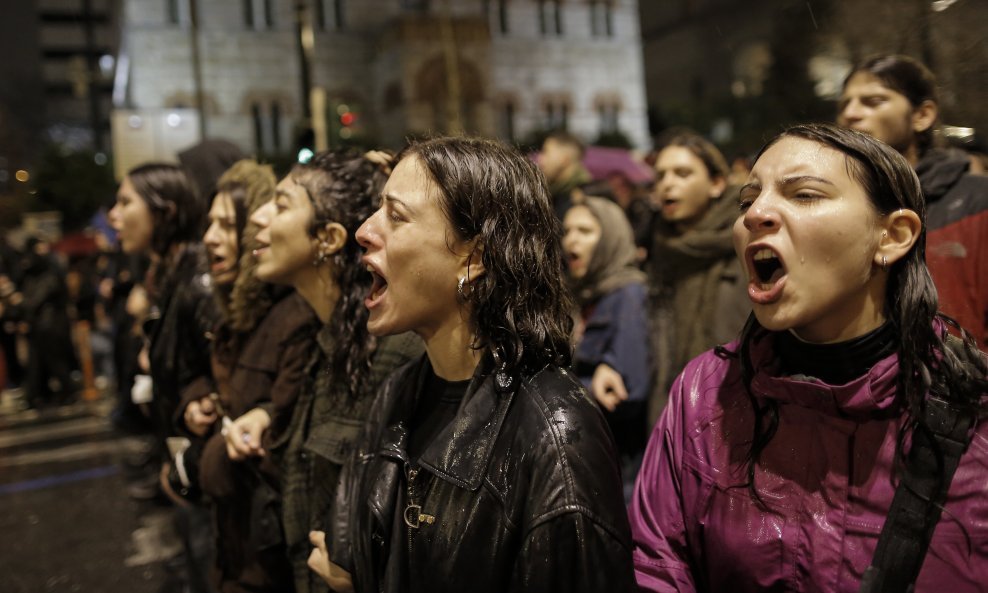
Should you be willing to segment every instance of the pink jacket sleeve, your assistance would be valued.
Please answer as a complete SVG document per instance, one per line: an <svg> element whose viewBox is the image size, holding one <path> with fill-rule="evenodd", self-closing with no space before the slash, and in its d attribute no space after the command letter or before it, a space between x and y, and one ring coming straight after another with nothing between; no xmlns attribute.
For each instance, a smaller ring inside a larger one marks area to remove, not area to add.
<svg viewBox="0 0 988 593"><path fill-rule="evenodd" d="M629 510L634 548L633 556L637 581L642 590L657 592L695 592L696 588L691 569L690 554L684 516L684 497L691 494L683 492L681 479L684 438L683 419L684 405L684 383L682 374L676 379L670 392L669 401L650 438Z"/></svg>

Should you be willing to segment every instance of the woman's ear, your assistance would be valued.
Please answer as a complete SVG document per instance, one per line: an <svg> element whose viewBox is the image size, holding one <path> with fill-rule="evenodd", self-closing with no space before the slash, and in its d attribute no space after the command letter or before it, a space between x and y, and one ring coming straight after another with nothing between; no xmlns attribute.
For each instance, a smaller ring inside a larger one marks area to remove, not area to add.
<svg viewBox="0 0 988 593"><path fill-rule="evenodd" d="M899 209L887 216L882 226L882 235L875 256L875 264L884 268L905 256L919 238L922 228L922 222L919 217L914 211L907 209Z"/></svg>
<svg viewBox="0 0 988 593"><path fill-rule="evenodd" d="M722 196L727 186L726 178L722 176L713 177L709 196L712 199L717 199Z"/></svg>
<svg viewBox="0 0 988 593"><path fill-rule="evenodd" d="M936 103L931 100L924 100L918 107L914 108L911 118L914 133L923 133L934 125L938 116L938 107Z"/></svg>
<svg viewBox="0 0 988 593"><path fill-rule="evenodd" d="M345 245L348 235L346 229L340 224L336 222L329 222L317 231L317 247L320 256L329 257L340 251Z"/></svg>
<svg viewBox="0 0 988 593"><path fill-rule="evenodd" d="M471 283L483 276L486 272L482 259L483 248L476 239L468 245L470 249L468 253L464 258L461 268L460 276L464 276Z"/></svg>

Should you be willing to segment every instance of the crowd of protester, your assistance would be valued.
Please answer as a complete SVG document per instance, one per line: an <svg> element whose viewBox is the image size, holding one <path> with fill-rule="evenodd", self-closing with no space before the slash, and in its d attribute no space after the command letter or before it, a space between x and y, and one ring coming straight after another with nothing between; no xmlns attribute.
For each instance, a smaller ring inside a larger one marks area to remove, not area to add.
<svg viewBox="0 0 988 593"><path fill-rule="evenodd" d="M988 178L973 173L968 157L938 144L936 79L922 64L894 54L864 61L846 78L835 124L799 124L772 138L752 159L729 163L713 143L687 130L663 137L652 156L655 185L641 188L618 170L593 185L579 139L563 131L548 136L536 160L494 141L456 137L416 141L398 153L323 151L282 177L223 142L208 142L185 154L185 165L149 163L126 173L109 216L119 247L90 259L70 282L43 240L29 240L22 255L3 246L0 291L7 382L23 385L28 406L68 402L81 387L69 319L87 321L99 373L116 389L115 424L150 436L146 469L131 494L171 501L182 536L185 581L190 591L765 591L979 591L988 572L988 431L980 421L988 409L988 363L979 348L988 336ZM27 344L26 368L19 368L17 336Z"/></svg>

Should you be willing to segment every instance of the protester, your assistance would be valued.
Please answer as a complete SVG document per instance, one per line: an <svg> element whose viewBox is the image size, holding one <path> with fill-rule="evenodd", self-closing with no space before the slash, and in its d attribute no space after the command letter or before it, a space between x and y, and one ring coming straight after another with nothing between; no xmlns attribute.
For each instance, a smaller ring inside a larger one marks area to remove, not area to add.
<svg viewBox="0 0 988 593"><path fill-rule="evenodd" d="M144 324L152 386L151 419L156 437L157 454L163 463L162 476L167 475L172 466L165 439L177 433L173 420L182 390L198 378L210 376L208 334L215 326L217 314L210 287L207 258L199 238L203 215L197 195L183 171L175 165L152 163L133 168L123 179L109 217L124 252L130 254L147 254L152 261L145 287L150 300L150 313ZM176 515L185 546L186 560L185 582L193 592L208 591L207 574L212 544L208 516L202 509L181 508Z"/></svg>
<svg viewBox="0 0 988 593"><path fill-rule="evenodd" d="M540 175L528 159L492 141L448 137L413 145L401 154L384 190L382 207L357 231L375 280L366 304L371 313L367 325L375 336L412 330L425 340L426 354L388 379L371 409L360 453L352 458L340 495L350 502L349 512L337 515L339 532L330 546L335 564L323 564L321 572L337 591L353 586L358 591L627 591L633 588L628 532L614 447L601 414L573 375L561 370L570 360L571 306L563 283L559 225ZM320 547L314 565L324 562L327 549Z"/></svg>
<svg viewBox="0 0 988 593"><path fill-rule="evenodd" d="M408 335L380 341L370 336L366 326L367 312L363 304L372 278L360 260L361 250L353 235L374 209L386 175L365 157L344 152L318 153L309 163L297 165L278 185L274 199L253 214L251 220L259 226L256 275L263 280L293 287L319 320L316 343L302 362L303 381L296 398L275 399L272 406L259 406L243 414L230 426L226 436L230 456L234 459L264 455L281 469L282 520L286 548L297 592L327 591L326 583L308 568L307 561L311 552L310 531L327 531L341 467L355 443L374 391L387 374L422 351L417 339Z"/></svg>
<svg viewBox="0 0 988 593"><path fill-rule="evenodd" d="M653 345L657 368L656 388L649 402L649 426L654 424L662 410L672 381L690 359L716 345L726 343L737 336L750 310L745 294L745 284L742 269L734 255L731 230L737 215L736 188L728 190L726 183L728 171L726 162L717 147L694 133L682 132L668 139L658 155L655 166L657 177L654 197L658 215L654 218L653 239L648 265Z"/></svg>
<svg viewBox="0 0 988 593"><path fill-rule="evenodd" d="M192 487L199 486L212 503L217 551L212 577L214 587L222 593L251 593L292 590L293 576L281 533L279 467L270 457L231 461L221 426L262 404L270 409L290 405L297 397L311 349L315 347L316 318L311 308L297 293L261 282L255 275L256 261L252 254L258 227L246 221L257 209L274 197L276 179L270 167L248 160L239 161L219 179L204 240L210 256L210 273L222 318L214 332L212 356L213 376L196 381L183 391L183 403L179 410L186 429L199 437L209 435L197 464L191 466L189 453L184 456L186 472L199 468Z"/></svg>
<svg viewBox="0 0 988 593"><path fill-rule="evenodd" d="M988 260L980 255L988 251L988 178L969 174L970 159L963 151L939 147L935 130L939 115L939 102L936 78L924 65L906 56L896 55L880 55L866 60L854 68L845 81L838 109L837 121L840 125L869 134L891 146L903 155L916 170L926 200L928 236L926 258L938 293L942 311L951 316L971 332L981 345L988 343Z"/></svg>
<svg viewBox="0 0 988 593"><path fill-rule="evenodd" d="M630 509L638 584L648 591L716 591L819 590L856 593L870 563L869 591L906 591L916 568L916 591L980 591L988 568L988 500L984 495L988 427L971 428L976 417L985 413L986 363L971 340L948 337L923 257L923 201L916 175L902 156L869 136L827 125L796 126L772 140L760 153L740 194L741 215L734 226L735 247L749 277L748 292L754 311L739 340L693 359L675 382L666 409L651 438ZM896 545L877 555L876 546L894 495L912 510L891 522ZM932 532L929 553L890 571L885 563L901 561ZM948 468L950 451L962 451L975 433L951 481ZM954 432L944 439L944 425Z"/></svg>
<svg viewBox="0 0 988 593"><path fill-rule="evenodd" d="M581 188L591 181L591 176L582 163L585 149L584 144L576 136L564 131L555 131L544 140L538 160L538 164L544 175L549 187L553 209L560 222L575 198L579 199Z"/></svg>
<svg viewBox="0 0 988 593"><path fill-rule="evenodd" d="M622 460L622 475L628 500L647 437L646 408L653 386L653 378L645 274L637 268L635 247L630 226L621 207L605 198L587 197L582 204L573 206L564 217L562 246L568 267L570 287L577 301L578 313L574 333L576 345L573 368L580 380L604 410Z"/></svg>
<svg viewBox="0 0 988 593"><path fill-rule="evenodd" d="M38 408L71 402L81 387L80 381L72 376L78 372L79 364L72 339L69 312L69 295L63 265L52 256L49 243L33 236L26 243L19 289L16 295L11 295L10 301L18 304L7 313L27 329L28 356L25 375L25 397L29 407ZM57 386L53 389L52 380Z"/></svg>

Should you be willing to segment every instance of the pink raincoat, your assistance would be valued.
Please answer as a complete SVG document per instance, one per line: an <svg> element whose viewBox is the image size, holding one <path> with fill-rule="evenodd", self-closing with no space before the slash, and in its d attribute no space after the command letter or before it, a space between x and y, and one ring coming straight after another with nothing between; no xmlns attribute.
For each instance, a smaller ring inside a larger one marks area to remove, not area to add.
<svg viewBox="0 0 988 593"><path fill-rule="evenodd" d="M870 563L895 488L890 481L897 431L904 418L896 397L897 355L881 360L865 375L841 387L778 376L769 334L751 346L755 372L751 387L757 397L777 400L779 415L778 431L761 454L755 473L756 488L771 511L760 510L744 485L754 414L741 382L739 359L708 352L690 362L671 390L669 404L651 436L630 509L637 581L644 590L734 592L791 591L856 593L863 573ZM988 590L988 426L981 424L953 479L946 505L916 585L916 592L958 593ZM727 347L736 353L737 343Z"/></svg>

